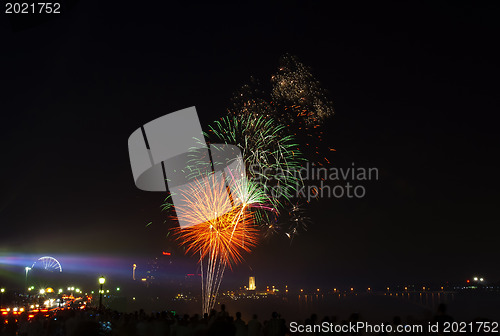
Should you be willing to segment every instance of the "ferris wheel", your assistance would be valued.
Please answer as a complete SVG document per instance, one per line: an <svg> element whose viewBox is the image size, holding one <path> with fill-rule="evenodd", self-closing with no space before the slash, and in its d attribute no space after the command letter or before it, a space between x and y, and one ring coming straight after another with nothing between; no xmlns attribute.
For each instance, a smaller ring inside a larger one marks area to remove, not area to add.
<svg viewBox="0 0 500 336"><path fill-rule="evenodd" d="M44 256L35 261L32 266L31 269L42 269L53 272L62 272L62 268L60 263L54 258L49 256Z"/></svg>

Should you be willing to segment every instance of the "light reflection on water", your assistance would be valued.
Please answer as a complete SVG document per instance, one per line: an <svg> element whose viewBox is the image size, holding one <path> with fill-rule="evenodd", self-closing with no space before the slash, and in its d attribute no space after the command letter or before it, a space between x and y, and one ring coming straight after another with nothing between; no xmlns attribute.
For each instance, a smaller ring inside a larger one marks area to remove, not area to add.
<svg viewBox="0 0 500 336"><path fill-rule="evenodd" d="M307 310L318 306L318 302L326 300L338 300L339 302L342 300L348 300L353 298L366 296L382 296L394 299L399 299L421 307L424 309L428 309L435 311L441 303L448 304L453 303L455 298L455 292L424 292L426 293L418 292L403 292L401 293L386 293L364 294L339 293L335 294L329 294L326 299L324 294L306 294L298 295L297 302L299 306Z"/></svg>
<svg viewBox="0 0 500 336"><path fill-rule="evenodd" d="M410 292L402 293L358 293L312 294L290 295L257 299L244 299L234 300L227 298L223 298L218 302L226 304L227 310L232 316L238 311L242 313L243 319L247 321L256 313L261 321L270 317L273 311L277 312L288 321L303 321L313 313L317 314L320 319L324 316L335 316L338 321L347 320L352 313L358 313L363 320L371 322L391 322L394 316L399 316L405 321L413 320L420 321L428 321L434 316L440 303L447 304L448 312L457 321L470 321L477 317L484 317L497 320L500 315L500 293ZM201 304L197 302L171 302L166 305L180 313L201 313ZM220 309L218 304L215 309Z"/></svg>
<svg viewBox="0 0 500 336"><path fill-rule="evenodd" d="M473 293L440 291L442 292L410 292L388 293L357 293L307 294L298 295L295 301L299 312L306 316L313 312L323 315L333 315L345 320L352 313L358 313L367 320L382 321L390 321L395 315L403 318L411 316L412 319L427 320L436 314L439 304L445 304L450 315L461 321L471 320L478 317L484 317L497 320L500 315L500 293L493 292Z"/></svg>

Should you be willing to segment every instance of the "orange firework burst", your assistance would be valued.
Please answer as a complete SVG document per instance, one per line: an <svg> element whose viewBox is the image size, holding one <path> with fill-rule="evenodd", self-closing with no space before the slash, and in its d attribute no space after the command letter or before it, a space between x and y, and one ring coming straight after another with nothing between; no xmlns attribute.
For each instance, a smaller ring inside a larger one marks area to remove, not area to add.
<svg viewBox="0 0 500 336"><path fill-rule="evenodd" d="M239 199L234 199L222 176L211 173L208 178L194 182L182 192L183 200L182 206L176 207L177 215L193 225L183 228L177 228L178 237L183 245L187 246L186 252L200 253L200 260L210 254L211 258L220 258L227 266L242 261L242 252L249 252L251 248L255 246L257 242L258 231L253 224L253 215L250 209L250 205L245 203L239 204L234 203L241 203Z"/></svg>
<svg viewBox="0 0 500 336"><path fill-rule="evenodd" d="M232 262L237 263L242 260L241 251L250 252L250 249L256 245L258 232L253 224L251 213L241 205L233 208L228 212L211 220L182 229L181 228L179 237L183 240L181 243L187 246L186 252L199 253L202 259L211 251L215 252L214 254L219 255L226 264L231 265Z"/></svg>
<svg viewBox="0 0 500 336"><path fill-rule="evenodd" d="M252 247L256 245L258 232L253 223L253 216L250 208L253 202L258 200L258 194L247 181L245 176L238 181L226 181L222 173L210 173L207 178L197 180L182 188L182 201L176 208L177 216L182 219L186 227L177 229L178 237L187 248L185 252L199 253L199 258L202 280L203 313L208 313L215 304L219 288L226 266L242 261L242 251L249 252Z"/></svg>

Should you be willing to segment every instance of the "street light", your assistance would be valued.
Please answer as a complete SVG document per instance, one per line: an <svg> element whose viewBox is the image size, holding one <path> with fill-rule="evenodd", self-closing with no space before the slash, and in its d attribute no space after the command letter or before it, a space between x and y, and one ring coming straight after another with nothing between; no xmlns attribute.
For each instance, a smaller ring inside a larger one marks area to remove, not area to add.
<svg viewBox="0 0 500 336"><path fill-rule="evenodd" d="M0 304L0 309L3 305L3 298L5 290L5 288L1 288L0 291L1 295Z"/></svg>
<svg viewBox="0 0 500 336"><path fill-rule="evenodd" d="M99 311L102 311L102 302L103 290L103 286L106 280L104 276L101 276L99 279L100 288L100 292L99 307Z"/></svg>

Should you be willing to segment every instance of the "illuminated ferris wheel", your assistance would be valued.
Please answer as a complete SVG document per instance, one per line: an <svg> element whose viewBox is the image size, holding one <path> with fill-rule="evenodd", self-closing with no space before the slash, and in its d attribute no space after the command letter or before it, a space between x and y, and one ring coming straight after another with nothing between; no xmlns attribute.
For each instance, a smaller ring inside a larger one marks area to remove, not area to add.
<svg viewBox="0 0 500 336"><path fill-rule="evenodd" d="M54 258L49 256L44 256L35 261L32 266L31 269L42 269L53 272L62 272L62 268L60 263Z"/></svg>

